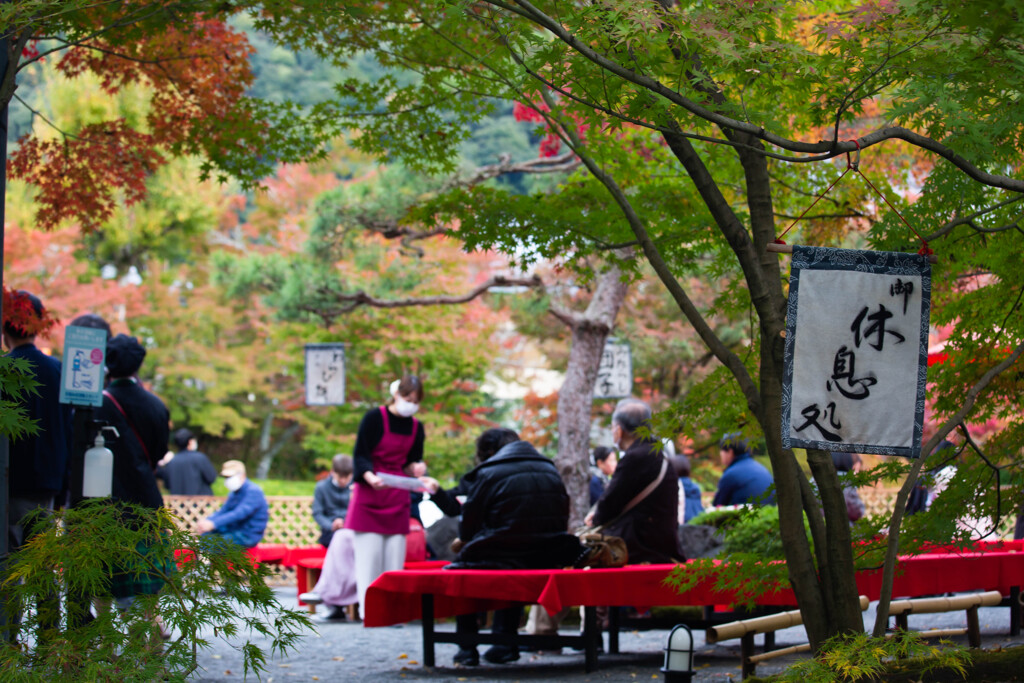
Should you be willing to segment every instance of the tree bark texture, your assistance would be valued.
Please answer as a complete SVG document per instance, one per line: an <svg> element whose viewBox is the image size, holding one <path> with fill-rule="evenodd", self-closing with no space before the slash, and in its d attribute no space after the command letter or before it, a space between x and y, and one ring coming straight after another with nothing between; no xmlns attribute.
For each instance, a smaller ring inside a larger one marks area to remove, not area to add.
<svg viewBox="0 0 1024 683"><path fill-rule="evenodd" d="M792 584L812 646L816 650L832 635L863 628L857 597L845 504L832 464L819 458L816 476L827 483L819 488L825 504L820 505L791 451L782 447L781 426L783 359L786 299L777 255L767 253L764 246L774 239L774 220L766 158L745 150L738 152L744 171L751 227L744 226L728 203L706 165L688 139L668 134L665 139L695 184L739 262L758 318L761 341L760 376L754 379L731 358L718 358L731 369L744 391L749 408L764 433L774 475L780 516L780 530ZM816 553L812 550L803 525L806 510L816 539ZM671 289L680 285L665 269L654 268L662 278ZM831 519L843 504L842 526ZM694 312L681 305L684 314L694 323ZM824 524L820 516L825 509Z"/></svg>
<svg viewBox="0 0 1024 683"><path fill-rule="evenodd" d="M572 337L565 379L559 393L557 408L559 441L555 461L570 496L570 528L580 527L589 508L589 471L590 435L592 420L593 391L604 346L628 289L628 283L624 282L621 270L614 265L600 276L593 296L584 314L555 314L570 325Z"/></svg>

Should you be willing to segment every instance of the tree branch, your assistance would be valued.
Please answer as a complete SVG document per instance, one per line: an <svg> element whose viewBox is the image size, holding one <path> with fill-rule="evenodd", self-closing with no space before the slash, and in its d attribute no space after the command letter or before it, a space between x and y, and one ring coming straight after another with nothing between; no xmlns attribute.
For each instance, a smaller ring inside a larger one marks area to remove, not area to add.
<svg viewBox="0 0 1024 683"><path fill-rule="evenodd" d="M673 90L656 79L636 72L603 55L578 38L527 0L483 0L484 2L521 16L549 31L557 38L586 59L603 69L625 80L660 96L696 116L725 129L743 133L779 148L798 153L819 155L806 161L826 160L848 152L866 148L890 139L899 139L936 154L953 164L974 180L989 186L1024 193L1024 181L983 171L950 148L932 139L902 127L888 126L861 137L854 141L823 140L815 143L797 141L769 132L763 127L737 120L707 108Z"/></svg>
<svg viewBox="0 0 1024 683"><path fill-rule="evenodd" d="M967 391L962 408L951 416L922 448L922 454L916 461L908 473L907 478L897 495L893 514L889 525L887 546L884 564L881 590L873 633L873 637L883 637L888 624L888 615L892 594L896 560L899 548L899 532L909 495L919 476L926 458L925 454L931 453L941 440L962 422L973 408L979 395L997 375L1009 368L1024 354L1024 341L1016 346L1012 353L1004 360L990 369Z"/></svg>
<svg viewBox="0 0 1024 683"><path fill-rule="evenodd" d="M929 243L947 235L960 225L968 225L979 233L995 233L1018 227L1017 222L997 228L986 229L976 225L976 219L1005 207L1024 200L1024 195L1005 200L994 205L980 210L974 213L953 220L942 226L933 233L923 238Z"/></svg>
<svg viewBox="0 0 1024 683"><path fill-rule="evenodd" d="M495 287L542 287L544 283L538 276L527 278L511 278L503 276L494 276L464 295L452 296L412 297L401 299L380 299L361 291L351 294L345 294L322 292L343 305L326 309L309 305L300 305L297 309L319 316L325 320L334 318L342 314L350 312L362 306L387 309L439 305L452 305L466 303L480 296Z"/></svg>

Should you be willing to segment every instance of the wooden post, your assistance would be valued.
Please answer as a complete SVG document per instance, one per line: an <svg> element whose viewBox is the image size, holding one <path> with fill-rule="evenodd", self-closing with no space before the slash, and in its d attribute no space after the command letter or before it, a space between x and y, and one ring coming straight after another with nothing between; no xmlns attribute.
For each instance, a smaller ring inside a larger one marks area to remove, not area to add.
<svg viewBox="0 0 1024 683"><path fill-rule="evenodd" d="M967 632L969 645L973 648L980 648L981 644L980 628L979 624L978 607L973 606L967 609Z"/></svg>
<svg viewBox="0 0 1024 683"><path fill-rule="evenodd" d="M1010 590L1009 600L1010 614L1010 636L1016 636L1020 634L1022 619L1022 596L1020 586L1012 586Z"/></svg>
<svg viewBox="0 0 1024 683"><path fill-rule="evenodd" d="M423 656L424 666L429 667L435 667L434 614L434 600L432 594L423 594L421 597L421 608L422 614L421 618L423 642Z"/></svg>
<svg viewBox="0 0 1024 683"><path fill-rule="evenodd" d="M583 628L585 655L585 671L588 673L595 671L597 667L597 639L602 637L600 629L598 627L596 613L596 606L584 606L584 621Z"/></svg>
<svg viewBox="0 0 1024 683"><path fill-rule="evenodd" d="M743 679L753 676L756 671L756 662L752 660L754 653L754 632L750 631L742 635L741 640L741 659L742 665L741 674Z"/></svg>
<svg viewBox="0 0 1024 683"><path fill-rule="evenodd" d="M620 610L618 606L609 606L609 626L608 630L609 646L609 654L619 654L619 644Z"/></svg>

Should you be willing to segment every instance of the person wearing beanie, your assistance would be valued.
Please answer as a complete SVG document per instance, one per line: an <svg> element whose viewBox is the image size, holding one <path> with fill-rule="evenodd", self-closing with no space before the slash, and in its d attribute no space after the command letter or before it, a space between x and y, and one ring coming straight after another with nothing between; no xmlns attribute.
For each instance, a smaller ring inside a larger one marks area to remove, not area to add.
<svg viewBox="0 0 1024 683"><path fill-rule="evenodd" d="M113 499L133 503L154 509L160 508L164 503L154 476L158 461L166 453L169 440L169 411L162 401L139 383L138 372L146 355L146 350L136 338L119 333L108 341L106 362L109 384L103 395L103 404L95 412L96 419L104 421L117 428L120 437L108 441L107 447L114 453Z"/></svg>
<svg viewBox="0 0 1024 683"><path fill-rule="evenodd" d="M154 510L164 506L155 475L156 462L166 452L169 436L169 411L163 402L139 383L138 373L147 352L136 337L119 334L108 340L106 361L108 385L104 391L102 405L94 411L94 417L116 428L119 436L106 438L105 446L113 453L113 475L111 500L116 503L129 503ZM139 571L131 566L114 568L110 584L110 592L120 610L128 610L137 595L153 595L159 592L164 583L161 572ZM154 623L165 640L170 634L154 613ZM125 515L124 522L129 525L133 524L131 515ZM150 551L148 546L141 551L145 556Z"/></svg>

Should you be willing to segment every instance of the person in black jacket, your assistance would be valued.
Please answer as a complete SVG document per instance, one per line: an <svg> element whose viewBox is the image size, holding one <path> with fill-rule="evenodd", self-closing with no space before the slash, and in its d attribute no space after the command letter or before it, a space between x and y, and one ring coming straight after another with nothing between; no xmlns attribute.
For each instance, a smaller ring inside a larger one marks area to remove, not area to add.
<svg viewBox="0 0 1024 683"><path fill-rule="evenodd" d="M112 500L129 502L154 509L160 508L164 503L155 478L157 463L166 451L169 439L169 411L163 402L140 384L137 373L146 355L146 350L135 337L119 334L108 342L106 363L110 382L104 393L102 406L95 411L95 417L110 424L118 430L119 437L106 443L114 455Z"/></svg>
<svg viewBox="0 0 1024 683"><path fill-rule="evenodd" d="M114 460L111 499L115 502L125 502L156 510L164 504L155 476L156 463L167 449L169 434L169 412L164 403L140 384L137 374L147 352L135 337L119 334L108 341L106 363L110 382L103 395L103 403L95 412L96 419L105 421L118 429L119 437L104 444L113 452ZM164 582L158 573L141 572L131 567L116 568L109 587L120 609L128 609L136 595L157 594ZM126 513L124 521L127 526L133 524L132 516ZM142 548L143 555L149 548ZM165 639L170 634L163 632Z"/></svg>
<svg viewBox="0 0 1024 683"><path fill-rule="evenodd" d="M446 492L432 478L422 478L433 500L444 513L453 516L461 513L459 532L460 549L450 568L497 569L526 569L555 568L573 565L582 552L579 540L568 532L569 498L557 469L552 462L509 429L486 430L477 440L477 458L480 464L463 477L456 489ZM480 663L474 644L479 622L475 614L457 616L457 632L467 636L455 658L455 664L472 665ZM523 611L523 605L517 605L494 613L494 633L516 633ZM494 645L483 656L492 663L506 663L519 659L518 646ZM455 495L466 495L465 502L460 506Z"/></svg>
<svg viewBox="0 0 1024 683"><path fill-rule="evenodd" d="M156 477L164 482L171 495L213 495L211 484L217 479L217 472L206 455L197 450L198 443L193 433L188 428L181 428L174 432L173 441L178 450L177 453L165 455L156 471Z"/></svg>
<svg viewBox="0 0 1024 683"><path fill-rule="evenodd" d="M10 304L4 310L2 340L9 352L6 357L27 361L33 379L39 383L34 394L25 393L16 399L29 419L36 421L38 433L10 439L9 462L7 528L0 531L7 534L9 549L14 552L28 542L39 531L55 505L55 496L62 490L68 469L72 431L72 418L70 406L59 402L60 393L61 363L35 347L36 334L45 334L48 323L46 309L37 297L23 290L11 292ZM57 626L59 603L55 595L38 601L41 620L49 627ZM20 612L15 612L13 622L20 622Z"/></svg>
<svg viewBox="0 0 1024 683"><path fill-rule="evenodd" d="M623 454L605 491L597 503L594 512L587 516L586 524L596 526L604 525L603 533L623 538L626 542L630 564L649 563L667 563L685 559L678 546L678 481L667 460L661 453L661 443L650 437L643 438L637 433L641 426L649 424L651 410L647 404L637 399L624 399L618 403L612 417L612 437ZM640 500L640 494L656 480L658 484Z"/></svg>
<svg viewBox="0 0 1024 683"><path fill-rule="evenodd" d="M51 511L54 507L55 496L62 488L69 460L71 436L71 407L59 402L61 369L61 362L39 350L35 345L37 330L45 325L46 309L37 297L23 290L12 292L11 300L22 309L23 321L13 322L13 311L6 310L2 337L10 358L23 359L29 364L31 375L39 385L34 394L26 393L16 399L29 419L36 421L38 429L36 434L24 434L11 440L9 447L9 475L8 484L10 512L7 530L10 550L15 551L31 538L34 529L21 526L22 520L28 513L39 510Z"/></svg>

